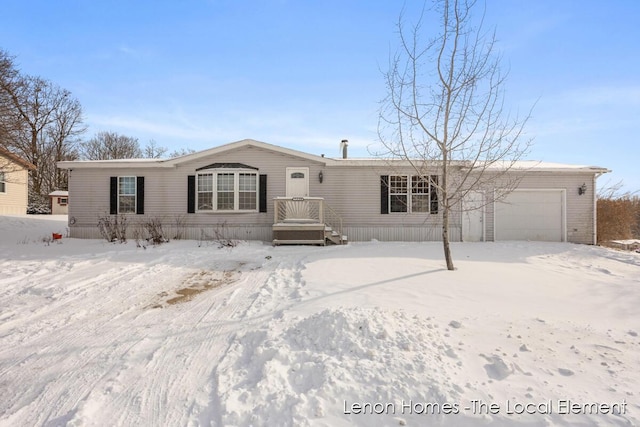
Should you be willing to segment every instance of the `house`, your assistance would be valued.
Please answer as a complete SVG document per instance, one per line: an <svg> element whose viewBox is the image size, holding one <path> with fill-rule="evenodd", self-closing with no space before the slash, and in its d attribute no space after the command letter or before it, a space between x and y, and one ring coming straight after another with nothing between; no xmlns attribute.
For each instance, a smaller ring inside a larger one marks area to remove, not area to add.
<svg viewBox="0 0 640 427"><path fill-rule="evenodd" d="M5 149L0 146L0 215L5 215L26 214L28 203L28 193L29 171L35 169L34 165Z"/></svg>
<svg viewBox="0 0 640 427"><path fill-rule="evenodd" d="M57 190L49 193L50 205L51 215L68 215L68 205L69 201L68 192L69 191Z"/></svg>
<svg viewBox="0 0 640 427"><path fill-rule="evenodd" d="M379 240L384 241L441 241L442 212L436 187L439 178L435 168L432 176L417 176L408 162L399 160L363 159L328 158L248 139L168 160L157 159L59 162L58 167L69 170L69 191L75 201L69 208L70 237L99 238L97 224L100 217L119 214L127 216L130 224L154 218L161 219L166 231L196 239L203 235L225 234L225 238L271 241L275 243L314 243ZM493 200L495 192L505 184L497 180L468 195L450 217L450 241L540 240L592 244L596 242L595 187L597 177L609 170L597 167L525 162L520 162L512 173L521 175L517 189L500 201ZM464 163L456 168L462 174Z"/></svg>

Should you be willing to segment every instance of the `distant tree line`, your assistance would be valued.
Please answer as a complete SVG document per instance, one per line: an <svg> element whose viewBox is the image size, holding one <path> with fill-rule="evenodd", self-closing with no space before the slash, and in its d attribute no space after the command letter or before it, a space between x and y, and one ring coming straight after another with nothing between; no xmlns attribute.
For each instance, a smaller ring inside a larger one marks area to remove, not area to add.
<svg viewBox="0 0 640 427"><path fill-rule="evenodd" d="M83 120L83 112L79 101L69 91L46 79L21 73L17 68L14 57L0 48L0 146L32 163L37 168L30 173L29 200L30 206L39 205L48 206L48 193L54 190L64 190L68 188L66 171L59 170L56 165L59 161L80 159L101 160L124 158L159 158L167 154L167 148L159 146L155 141L151 141L145 146L141 148L137 138L121 135L114 132L102 131L86 141L82 137L88 129ZM169 153L170 158L186 154L194 150L183 149Z"/></svg>
<svg viewBox="0 0 640 427"><path fill-rule="evenodd" d="M634 192L621 192L622 182L604 188L598 193L597 208L597 233L598 243L605 244L613 240L617 240L640 239L640 196Z"/></svg>

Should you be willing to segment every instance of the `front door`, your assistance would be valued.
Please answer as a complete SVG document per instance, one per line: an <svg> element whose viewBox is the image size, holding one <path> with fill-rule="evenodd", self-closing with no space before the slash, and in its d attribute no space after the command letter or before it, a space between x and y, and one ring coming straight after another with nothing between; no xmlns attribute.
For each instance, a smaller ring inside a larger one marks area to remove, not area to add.
<svg viewBox="0 0 640 427"><path fill-rule="evenodd" d="M309 196L309 168L305 167L288 167L286 170L286 197L295 199L286 202L286 217L288 221L295 222L305 222L310 220L310 211L309 202L301 199Z"/></svg>
<svg viewBox="0 0 640 427"><path fill-rule="evenodd" d="M462 240L468 242L479 242L484 240L484 226L483 222L484 218L484 195L480 192L469 192L464 198L462 204Z"/></svg>
<svg viewBox="0 0 640 427"><path fill-rule="evenodd" d="M309 167L290 167L285 169L287 174L286 183L286 197L309 197Z"/></svg>

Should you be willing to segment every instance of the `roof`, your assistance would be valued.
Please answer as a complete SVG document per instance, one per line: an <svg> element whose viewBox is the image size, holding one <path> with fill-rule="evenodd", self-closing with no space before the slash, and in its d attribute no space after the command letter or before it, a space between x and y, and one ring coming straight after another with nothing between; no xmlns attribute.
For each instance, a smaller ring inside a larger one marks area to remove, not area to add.
<svg viewBox="0 0 640 427"><path fill-rule="evenodd" d="M0 155L1 155L18 164L29 170L35 170L36 166L24 159L3 148L4 147L0 147Z"/></svg>
<svg viewBox="0 0 640 427"><path fill-rule="evenodd" d="M250 139L246 139L239 141L230 143L209 149L170 159L130 159L108 160L96 160L62 161L57 163L58 167L63 169L78 168L119 168L140 167L144 168L149 167L174 167L178 165L202 158L235 149L249 146L305 159L323 164L333 161L333 159L326 158L295 150Z"/></svg>
<svg viewBox="0 0 640 427"><path fill-rule="evenodd" d="M195 160L243 147L253 147L309 160L326 166L337 167L383 167L388 165L397 166L410 166L417 161L423 163L422 159L413 161L399 159L377 158L330 158L311 154L251 139L245 139L205 150L170 159L134 159L83 161L64 161L58 163L58 167L65 169L76 168L128 168L132 167L143 168L174 167ZM536 161L498 162L490 164L487 169L499 170L506 168L523 171L528 170L542 172L587 172L596 174L610 172L608 169L596 166L574 165ZM463 168L469 163L462 161L454 161L455 165ZM429 161L437 167L437 161Z"/></svg>
<svg viewBox="0 0 640 427"><path fill-rule="evenodd" d="M50 193L49 192L49 196L54 197L68 196L69 192L67 191L59 190L57 190Z"/></svg>
<svg viewBox="0 0 640 427"><path fill-rule="evenodd" d="M216 154L238 148L249 146L263 149L302 158L320 163L326 163L332 159L327 158L320 156L267 143L251 139L245 139L243 140L234 142L198 152L175 158L167 160L165 161L169 164L181 164L196 159Z"/></svg>
<svg viewBox="0 0 640 427"><path fill-rule="evenodd" d="M609 169L597 166L581 165L547 162L526 160L512 162L506 161L498 161L488 166L488 169L494 169L498 170L508 168L515 170L528 171L526 170L541 172L580 172L603 173L611 172Z"/></svg>

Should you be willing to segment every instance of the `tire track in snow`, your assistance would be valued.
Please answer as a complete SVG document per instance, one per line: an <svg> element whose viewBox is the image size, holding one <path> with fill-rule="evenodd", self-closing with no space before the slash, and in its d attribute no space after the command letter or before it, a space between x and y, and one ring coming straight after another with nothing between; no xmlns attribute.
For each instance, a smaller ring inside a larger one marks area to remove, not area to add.
<svg viewBox="0 0 640 427"><path fill-rule="evenodd" d="M199 392L189 410L186 419L174 420L181 425L197 423L204 425L213 422L220 426L220 416L217 390L211 382L216 367L230 345L232 339L236 332L247 327L243 314L252 302L252 295L256 294L257 289L263 286L270 273L261 269L246 273L245 277L214 310L208 309L204 316L198 321L197 329L204 332L203 343L196 351L191 354L192 358L187 361L196 370L192 374L191 381L195 380L199 382L197 388ZM189 387L188 381L183 383L181 387ZM159 366L165 366L161 362Z"/></svg>
<svg viewBox="0 0 640 427"><path fill-rule="evenodd" d="M100 400L102 385L95 388L85 403L85 408L101 405L100 411L108 413L120 413L118 424L156 423L160 420L167 425L187 425L206 420L210 421L218 415L210 409L211 405L210 377L219 359L229 345L229 334L243 326L238 321L230 321L239 310L243 310L248 304L247 296L252 294L263 283L265 272L250 272L238 282L216 293L204 292L207 297L197 298L187 303L157 310L166 316L175 315L166 335L149 341L126 357L146 359L141 369L129 369L128 360L121 369L103 382L118 394L110 401ZM90 411L80 411L77 416L78 420L88 416ZM186 352L183 343L190 343ZM143 377L150 378L150 381L143 381ZM135 365L135 359L129 365Z"/></svg>
<svg viewBox="0 0 640 427"><path fill-rule="evenodd" d="M91 320L80 324L82 317L74 318L73 314L87 305L86 292L96 286L104 286L106 292L125 282L136 282L135 278L139 276L146 267L142 265L131 264L125 268L111 269L83 283L81 278L69 286L74 291L64 293L48 307L39 308L37 313L29 318L30 322L19 331L8 331L20 337L21 357L12 359L4 354L15 355L15 350L3 344L6 351L0 351L0 376L4 379L3 383L29 384L29 378L36 374L49 380L45 385L39 388L32 386L20 387L22 393L13 393L0 403L0 413L10 413L21 407L33 407L41 409L32 411L26 424L41 424L55 414L71 410L104 374L112 360L121 358L135 343L123 346L117 345L110 349L103 344L115 342L128 333L128 328L114 328L109 326L114 314L107 309L113 305L113 297L102 298L97 301L91 299ZM86 271L80 271L78 277L86 276Z"/></svg>
<svg viewBox="0 0 640 427"><path fill-rule="evenodd" d="M14 304L17 315L1 326L0 359L0 389L7 398L0 402L0 426L29 425L73 425L102 423L184 425L219 421L219 415L214 370L227 348L234 333L244 328L243 316L270 274L268 268L249 270L254 260L244 267L240 280L232 285L207 291L187 303L156 310L143 310L157 293L205 262L201 259L194 263L186 251L178 256L173 252L163 268L162 258L149 262L121 264L116 257L88 262L81 256L67 271L43 285L42 279L38 279L41 288L54 289L55 300L29 301L25 306L34 312L21 312L22 306ZM229 262L235 255L231 252L207 267L214 268ZM24 274L26 268L36 270L37 264L16 266L16 275Z"/></svg>

